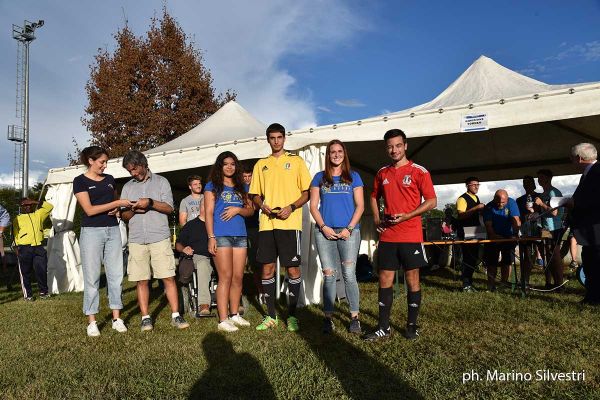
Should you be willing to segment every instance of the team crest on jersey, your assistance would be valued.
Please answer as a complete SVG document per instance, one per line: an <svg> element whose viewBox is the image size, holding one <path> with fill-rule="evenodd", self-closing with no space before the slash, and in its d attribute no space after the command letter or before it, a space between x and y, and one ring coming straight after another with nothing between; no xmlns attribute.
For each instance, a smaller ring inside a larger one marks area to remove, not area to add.
<svg viewBox="0 0 600 400"><path fill-rule="evenodd" d="M505 216L508 216L509 214L509 210L508 208L504 208L504 212Z"/></svg>
<svg viewBox="0 0 600 400"><path fill-rule="evenodd" d="M114 186L113 185L109 183L107 186L114 190Z"/></svg>
<svg viewBox="0 0 600 400"><path fill-rule="evenodd" d="M223 191L221 194L221 198L223 199L225 203L230 203L239 201L239 197L237 193L233 192L229 192Z"/></svg>
<svg viewBox="0 0 600 400"><path fill-rule="evenodd" d="M284 168L285 170L289 170L291 169L291 165L289 162L284 164Z"/></svg>
<svg viewBox="0 0 600 400"><path fill-rule="evenodd" d="M406 186L410 186L411 182L412 182L411 175L405 175L403 178L403 185Z"/></svg>

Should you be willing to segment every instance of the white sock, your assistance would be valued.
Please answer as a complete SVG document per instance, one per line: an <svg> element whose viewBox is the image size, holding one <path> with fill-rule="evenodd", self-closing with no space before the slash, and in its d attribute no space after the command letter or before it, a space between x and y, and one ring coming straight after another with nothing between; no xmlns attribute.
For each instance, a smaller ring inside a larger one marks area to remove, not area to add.
<svg viewBox="0 0 600 400"><path fill-rule="evenodd" d="M142 320L146 319L147 317L148 319L151 318L150 315L144 315L143 317L142 315Z"/></svg>
<svg viewBox="0 0 600 400"><path fill-rule="evenodd" d="M172 319L177 317L180 316L179 312L173 312L172 315Z"/></svg>

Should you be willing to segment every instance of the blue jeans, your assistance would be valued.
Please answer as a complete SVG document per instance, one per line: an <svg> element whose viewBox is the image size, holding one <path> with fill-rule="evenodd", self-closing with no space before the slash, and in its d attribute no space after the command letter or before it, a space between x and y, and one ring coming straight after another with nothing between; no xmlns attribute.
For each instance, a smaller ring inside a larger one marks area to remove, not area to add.
<svg viewBox="0 0 600 400"><path fill-rule="evenodd" d="M113 310L119 310L123 308L122 299L123 261L120 227L81 227L80 242L82 266L84 281L83 311L85 315L96 315L99 311L99 289L101 270L101 265L104 265L108 289L109 307Z"/></svg>
<svg viewBox="0 0 600 400"><path fill-rule="evenodd" d="M355 228L348 240L329 240L315 227L315 232L316 244L323 272L329 269L334 271L335 273L331 275L324 274L323 296L324 310L327 314L333 312L336 295L336 275L339 276L340 270L344 281L346 294L350 307L350 311L354 313L359 311L359 290L356 278L356 263L361 241L360 230ZM333 230L337 233L341 232L344 228L337 228Z"/></svg>
<svg viewBox="0 0 600 400"><path fill-rule="evenodd" d="M247 248L247 236L216 236L217 247L245 248Z"/></svg>

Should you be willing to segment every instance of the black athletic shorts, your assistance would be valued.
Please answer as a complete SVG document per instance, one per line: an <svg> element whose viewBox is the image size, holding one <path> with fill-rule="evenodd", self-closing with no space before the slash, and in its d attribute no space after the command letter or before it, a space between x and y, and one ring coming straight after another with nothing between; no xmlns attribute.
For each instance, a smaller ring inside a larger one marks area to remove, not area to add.
<svg viewBox="0 0 600 400"><path fill-rule="evenodd" d="M380 241L378 245L378 264L380 269L385 270L397 270L401 268L407 270L424 267L428 265L424 247L422 243L407 243L385 242Z"/></svg>
<svg viewBox="0 0 600 400"><path fill-rule="evenodd" d="M256 262L264 264L276 263L278 255L282 267L295 267L300 265L301 261L301 231L297 230L283 230L275 229L267 231L260 231L258 235L258 248L256 256Z"/></svg>
<svg viewBox="0 0 600 400"><path fill-rule="evenodd" d="M483 259L486 266L490 266L501 265L503 266L510 265L514 262L515 257L514 256L516 244L513 242L501 242L499 243L486 243L484 246L484 255Z"/></svg>

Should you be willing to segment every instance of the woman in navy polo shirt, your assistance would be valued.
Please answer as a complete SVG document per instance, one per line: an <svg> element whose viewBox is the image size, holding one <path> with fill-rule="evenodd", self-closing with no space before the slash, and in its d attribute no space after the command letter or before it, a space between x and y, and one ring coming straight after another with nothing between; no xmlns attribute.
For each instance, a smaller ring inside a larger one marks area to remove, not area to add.
<svg viewBox="0 0 600 400"><path fill-rule="evenodd" d="M345 284L346 294L349 303L351 316L350 333L361 334L361 329L358 317L359 311L359 291L356 279L356 263L361 241L359 226L359 222L364 210L363 183L357 172L350 170L350 163L345 146L340 140L332 140L327 144L325 159L325 169L314 176L310 188L310 211L316 223L315 239L324 277L323 296L325 318L323 325L323 333L331 333L335 327L331 318L333 313L336 294L336 273L342 275Z"/></svg>
<svg viewBox="0 0 600 400"><path fill-rule="evenodd" d="M241 165L237 157L232 152L226 151L219 155L210 173L209 181L205 187L205 195L204 200L205 208L206 228L208 236L208 250L213 255L218 273L217 300L217 306L219 317L218 329L229 332L238 330L237 326L250 326L249 322L242 318L238 312L242 289L242 282L247 252L247 236L244 217L252 216L254 210L248 198L248 187L244 184Z"/></svg>
<svg viewBox="0 0 600 400"><path fill-rule="evenodd" d="M119 332L126 332L127 328L120 316L120 311L123 307L122 298L123 263L121 235L116 215L118 207L131 207L134 203L125 199L121 199L117 196L115 180L112 176L104 173L109 158L107 151L97 145L84 148L80 155L80 162L88 167L85 173L76 177L73 182L73 191L83 211L80 236L81 259L84 283L83 311L88 317L88 323L87 332L88 336L100 336L95 317L99 310L99 288L101 269L101 265L104 265L107 281L109 305L112 310L112 328Z"/></svg>

